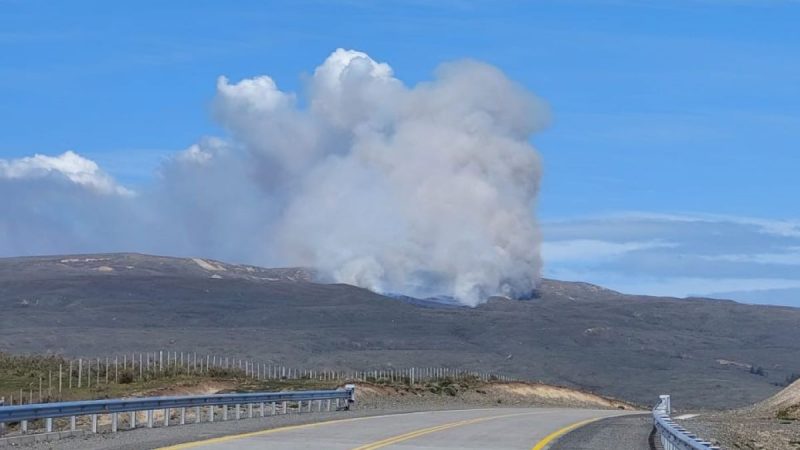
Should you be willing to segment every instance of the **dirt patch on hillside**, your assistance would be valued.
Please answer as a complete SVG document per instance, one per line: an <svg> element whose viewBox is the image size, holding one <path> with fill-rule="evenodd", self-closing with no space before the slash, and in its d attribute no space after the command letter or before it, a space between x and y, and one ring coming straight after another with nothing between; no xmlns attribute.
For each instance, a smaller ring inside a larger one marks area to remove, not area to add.
<svg viewBox="0 0 800 450"><path fill-rule="evenodd" d="M380 397L400 395L400 396L408 394L409 390L401 389L395 388L397 387L365 383L358 383L356 388L358 396L363 398Z"/></svg>
<svg viewBox="0 0 800 450"><path fill-rule="evenodd" d="M628 403L573 389L537 383L519 382L460 382L445 380L414 387L365 383L357 383L357 401L371 404L434 403L444 405L449 403L482 406L536 406L579 407L632 410L637 408Z"/></svg>
<svg viewBox="0 0 800 450"><path fill-rule="evenodd" d="M178 384L170 386L135 392L130 397L147 397L170 396L207 395L228 392L235 389L238 385L233 381L203 381L196 383L192 383Z"/></svg>
<svg viewBox="0 0 800 450"><path fill-rule="evenodd" d="M521 400L537 401L545 403L562 404L573 406L582 406L617 409L635 409L631 404L604 397L595 394L568 388L536 383L512 382L514 383L500 383L488 385L485 389L487 395L503 398L515 398Z"/></svg>

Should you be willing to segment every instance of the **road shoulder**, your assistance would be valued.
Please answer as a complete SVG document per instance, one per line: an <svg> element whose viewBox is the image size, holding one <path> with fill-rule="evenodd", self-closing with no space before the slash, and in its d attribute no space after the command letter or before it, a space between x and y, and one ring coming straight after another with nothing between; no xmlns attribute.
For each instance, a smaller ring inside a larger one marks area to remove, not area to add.
<svg viewBox="0 0 800 450"><path fill-rule="evenodd" d="M560 437L548 450L606 450L610 449L621 450L647 450L651 448L649 441L652 425L651 415L644 413L640 415L630 415L614 417L598 420L576 429Z"/></svg>

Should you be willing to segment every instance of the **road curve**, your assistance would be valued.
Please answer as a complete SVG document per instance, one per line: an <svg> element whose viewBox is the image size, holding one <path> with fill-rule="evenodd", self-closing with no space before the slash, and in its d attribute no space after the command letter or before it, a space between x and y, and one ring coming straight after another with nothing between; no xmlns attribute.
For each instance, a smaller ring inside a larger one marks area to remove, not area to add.
<svg viewBox="0 0 800 450"><path fill-rule="evenodd" d="M564 433L597 419L624 414L619 411L543 408L496 408L408 413L347 419L278 428L187 443L163 448L168 450L193 449L217 450L252 449L317 449L321 447L334 450L375 450L383 448L404 449L509 449L542 450Z"/></svg>

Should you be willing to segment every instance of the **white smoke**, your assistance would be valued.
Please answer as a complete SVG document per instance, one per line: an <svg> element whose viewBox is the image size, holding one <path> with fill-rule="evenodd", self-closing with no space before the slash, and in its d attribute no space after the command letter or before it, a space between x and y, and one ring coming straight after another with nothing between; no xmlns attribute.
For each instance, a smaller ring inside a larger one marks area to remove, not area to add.
<svg viewBox="0 0 800 450"><path fill-rule="evenodd" d="M315 267L330 280L358 285L377 291L424 297L449 295L468 305L476 305L494 294L515 297L530 294L540 274L539 235L533 212L540 175L539 158L528 139L547 122L547 111L535 97L491 66L469 60L441 65L433 81L409 87L394 77L392 68L360 52L338 49L312 72L304 96L282 91L268 75L234 82L220 76L214 106L215 116L231 135L227 140L207 138L177 154L161 168L158 183L137 195L126 219L130 231L123 242L133 242L143 250L200 255L262 263ZM105 175L95 178L67 175L73 182L121 196L131 196ZM159 228L158 238L141 230ZM0 234L0 253L9 247Z"/></svg>

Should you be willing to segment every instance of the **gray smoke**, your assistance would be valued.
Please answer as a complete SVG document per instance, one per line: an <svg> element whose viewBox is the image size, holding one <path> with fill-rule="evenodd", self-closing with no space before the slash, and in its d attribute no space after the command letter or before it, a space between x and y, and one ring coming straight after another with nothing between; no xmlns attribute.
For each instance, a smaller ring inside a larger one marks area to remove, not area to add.
<svg viewBox="0 0 800 450"><path fill-rule="evenodd" d="M274 265L314 266L330 280L358 285L377 291L422 297L451 296L468 305L476 305L493 295L516 297L531 293L540 273L539 234L533 212L540 176L539 158L528 139L548 121L545 107L529 92L506 78L496 67L465 60L440 66L433 81L409 87L393 76L392 68L360 52L338 49L310 75L303 99L279 89L270 77L262 76L235 82L219 77L213 114L229 133L227 139L205 138L165 162L154 184L135 193L118 185L90 161L75 154L0 162L0 195L32 189L70 195L67 205L115 204L100 215L87 207L54 218L85 231L77 241L64 225L45 233L53 241L19 244L16 218L0 214L0 252L7 254L131 249L158 253L191 254ZM55 220L37 215L28 201L12 203L40 232ZM64 194L63 185L70 185L78 194Z"/></svg>

